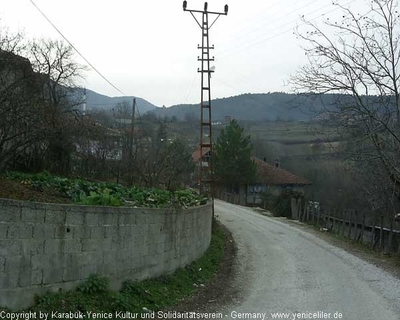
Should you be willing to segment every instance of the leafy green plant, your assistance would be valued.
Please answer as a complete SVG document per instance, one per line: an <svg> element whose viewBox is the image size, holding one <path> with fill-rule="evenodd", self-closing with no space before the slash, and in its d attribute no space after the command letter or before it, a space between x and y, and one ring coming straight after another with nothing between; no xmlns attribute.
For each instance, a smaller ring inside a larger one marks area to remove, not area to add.
<svg viewBox="0 0 400 320"><path fill-rule="evenodd" d="M93 205L114 206L121 206L122 202L120 197L116 195L111 195L109 189L104 189L101 193L97 193L93 191L90 191L90 195L88 196L82 192L80 199L80 203L86 205Z"/></svg>
<svg viewBox="0 0 400 320"><path fill-rule="evenodd" d="M174 192L167 190L151 188L135 187L126 188L119 184L104 182L92 182L81 179L71 179L53 176L46 171L38 174L29 174L17 172L6 172L6 178L13 180L20 181L21 183L37 190L43 190L47 188L54 190L75 202L86 205L94 205L117 206L125 205L141 207L159 208L168 207L172 205L187 207L203 205L207 202L207 198L190 190L178 190Z"/></svg>
<svg viewBox="0 0 400 320"><path fill-rule="evenodd" d="M80 292L88 294L93 294L104 293L108 291L109 282L108 278L97 275L90 275L88 279L77 288L77 291Z"/></svg>
<svg viewBox="0 0 400 320"><path fill-rule="evenodd" d="M117 293L111 295L111 297L107 303L109 303L112 310L121 310L133 312L137 312L138 313L142 311L137 301L128 295L121 294Z"/></svg>
<svg viewBox="0 0 400 320"><path fill-rule="evenodd" d="M207 203L208 198L197 194L194 191L190 190L179 190L174 192L174 197L179 204L179 205L188 207L191 206L196 206L203 205Z"/></svg>

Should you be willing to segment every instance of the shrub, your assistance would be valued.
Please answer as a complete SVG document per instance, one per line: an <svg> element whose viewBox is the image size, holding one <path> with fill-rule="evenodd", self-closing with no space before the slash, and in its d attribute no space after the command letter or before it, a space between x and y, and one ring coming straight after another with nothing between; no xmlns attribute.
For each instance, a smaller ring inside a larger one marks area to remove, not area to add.
<svg viewBox="0 0 400 320"><path fill-rule="evenodd" d="M104 293L108 291L109 280L108 278L97 275L90 275L88 279L77 288L77 291L87 294L93 294Z"/></svg>
<svg viewBox="0 0 400 320"><path fill-rule="evenodd" d="M86 205L94 205L113 206L120 206L122 205L122 201L120 197L116 194L115 195L111 195L109 189L106 189L101 192L98 193L91 191L89 196L82 192L82 194L80 198L80 203Z"/></svg>
<svg viewBox="0 0 400 320"><path fill-rule="evenodd" d="M298 199L299 198L304 198L304 194L301 192L290 190L285 189L278 195L280 196L273 196L269 198L270 200L270 205L273 207L270 209L276 217L277 216L291 218L292 214L291 213L291 199L294 198Z"/></svg>

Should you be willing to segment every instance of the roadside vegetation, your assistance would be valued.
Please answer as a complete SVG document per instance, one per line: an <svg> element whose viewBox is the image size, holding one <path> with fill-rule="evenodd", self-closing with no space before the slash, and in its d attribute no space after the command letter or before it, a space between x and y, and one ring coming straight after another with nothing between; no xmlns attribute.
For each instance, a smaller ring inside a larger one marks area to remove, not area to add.
<svg viewBox="0 0 400 320"><path fill-rule="evenodd" d="M52 175L45 171L38 174L29 174L17 172L7 172L3 177L6 179L11 180L21 185L26 189L35 191L39 193L47 193L51 192L54 197L58 197L59 202L65 199L69 202L85 205L120 206L128 206L158 208L167 207L173 205L188 207L206 204L208 198L188 189L172 191L154 188L136 187L125 187L117 183L101 182L92 182L82 179L70 179ZM46 201L52 202L52 199ZM32 200L36 200L33 196ZM2 196L0 190L0 197Z"/></svg>
<svg viewBox="0 0 400 320"><path fill-rule="evenodd" d="M286 217L290 219L292 215L291 212L291 204L292 198L297 198L295 199L301 198L304 202L305 197L303 192L299 192L291 190L284 190L278 195L276 195L265 192L261 194L261 198L263 202L263 207L273 213L274 216L281 217Z"/></svg>

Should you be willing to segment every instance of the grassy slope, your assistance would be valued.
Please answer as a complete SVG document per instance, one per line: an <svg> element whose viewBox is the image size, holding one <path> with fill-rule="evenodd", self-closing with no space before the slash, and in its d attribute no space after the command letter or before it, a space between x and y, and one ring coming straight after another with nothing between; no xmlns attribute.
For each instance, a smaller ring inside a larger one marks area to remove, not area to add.
<svg viewBox="0 0 400 320"><path fill-rule="evenodd" d="M276 149L278 153L277 156L307 155L314 153L310 146L315 143L315 140L322 137L327 133L329 129L320 125L302 122L259 122L239 121L240 125L244 127L246 134L250 134L253 139L258 139L266 142ZM198 142L199 127L197 122L191 123L180 122L176 123L168 123L169 134L170 138L181 137L194 149ZM218 136L220 131L227 124L213 125L213 136L215 140Z"/></svg>

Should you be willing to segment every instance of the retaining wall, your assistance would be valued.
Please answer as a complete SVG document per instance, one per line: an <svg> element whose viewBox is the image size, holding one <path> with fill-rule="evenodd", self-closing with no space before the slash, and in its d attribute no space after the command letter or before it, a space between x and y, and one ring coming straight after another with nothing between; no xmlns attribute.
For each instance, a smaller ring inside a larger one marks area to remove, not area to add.
<svg viewBox="0 0 400 320"><path fill-rule="evenodd" d="M15 309L27 307L33 303L34 294L42 294L48 291L68 290L74 288L91 274L101 274L110 278L112 288L117 289L127 279L139 280L171 272L201 257L208 247L211 239L212 209L210 204L185 210L112 207L101 207L49 204L0 199L0 305Z"/></svg>

